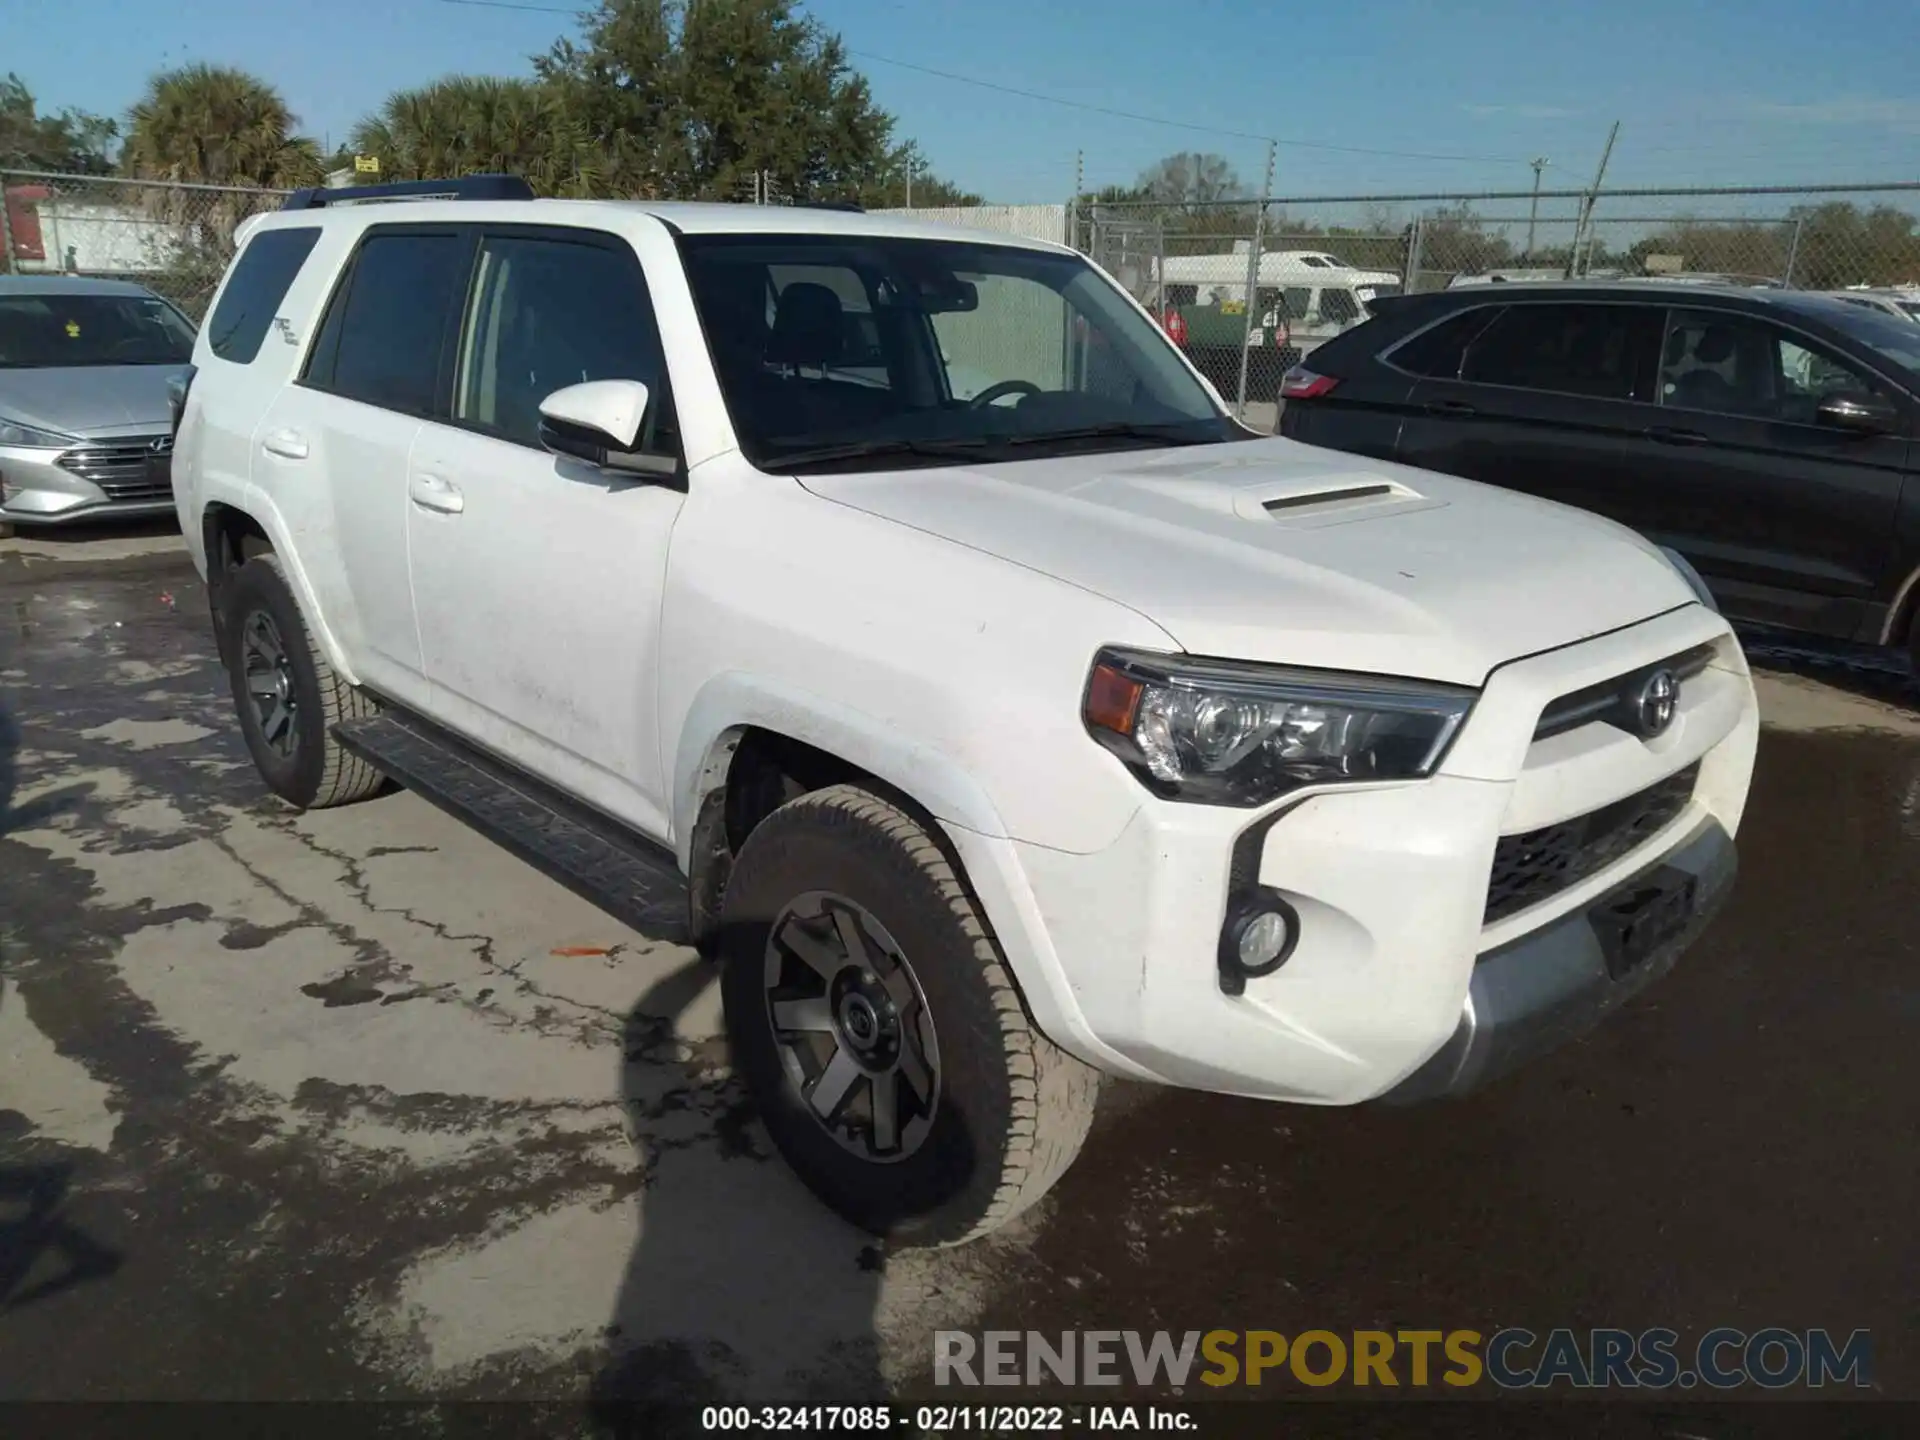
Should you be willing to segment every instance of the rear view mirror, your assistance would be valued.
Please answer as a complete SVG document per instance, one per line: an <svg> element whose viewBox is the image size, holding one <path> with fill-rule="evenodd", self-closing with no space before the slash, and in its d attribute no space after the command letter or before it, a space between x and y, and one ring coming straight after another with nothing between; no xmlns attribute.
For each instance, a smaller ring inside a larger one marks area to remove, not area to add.
<svg viewBox="0 0 1920 1440"><path fill-rule="evenodd" d="M1897 430L1900 416L1897 408L1887 399L1861 392L1843 392L1827 396L1820 401L1816 412L1820 424L1866 434L1886 434Z"/></svg>
<svg viewBox="0 0 1920 1440"><path fill-rule="evenodd" d="M549 394L540 405L539 439L549 451L611 470L653 475L676 474L679 462L669 456L644 451L640 447L651 397L647 385L634 380L601 380L572 385Z"/></svg>

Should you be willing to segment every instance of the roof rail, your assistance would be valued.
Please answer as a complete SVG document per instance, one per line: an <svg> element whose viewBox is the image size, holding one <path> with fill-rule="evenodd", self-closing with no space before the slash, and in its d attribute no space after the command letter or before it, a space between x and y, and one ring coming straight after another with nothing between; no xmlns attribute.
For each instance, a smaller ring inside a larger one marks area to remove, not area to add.
<svg viewBox="0 0 1920 1440"><path fill-rule="evenodd" d="M864 207L857 202L822 200L801 202L801 208L812 208L853 213L865 213Z"/></svg>
<svg viewBox="0 0 1920 1440"><path fill-rule="evenodd" d="M529 200L535 198L532 188L523 177L505 174L476 174L452 179L399 182L367 186L313 187L299 190L288 196L280 208L284 211L310 210L339 205L391 200L436 199L475 200Z"/></svg>

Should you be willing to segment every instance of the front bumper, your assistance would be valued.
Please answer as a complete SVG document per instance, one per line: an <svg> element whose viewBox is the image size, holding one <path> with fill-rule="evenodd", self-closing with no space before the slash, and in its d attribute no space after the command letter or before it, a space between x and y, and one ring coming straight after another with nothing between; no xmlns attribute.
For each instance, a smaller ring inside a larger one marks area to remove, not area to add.
<svg viewBox="0 0 1920 1440"><path fill-rule="evenodd" d="M1578 927L1620 888L1658 865L1680 865L1702 834L1722 836L1729 854L1747 796L1758 733L1758 712L1744 658L1723 619L1693 605L1631 628L1503 667L1492 676L1440 773L1420 783L1332 788L1292 799L1265 814L1147 801L1112 846L1079 855L1012 840L1003 873L987 877L982 897L1041 1023L1061 1046L1113 1074L1211 1091L1336 1106L1381 1099L1442 1055L1443 1091L1473 1084L1522 1048L1513 1015L1538 1013L1534 1039L1550 1044L1578 1010L1594 1019L1668 968L1687 936L1610 991L1576 997ZM1611 850L1517 910L1491 908L1490 882L1503 839L1530 836L1598 812L1689 770L1697 777L1679 807L1663 811L1623 850ZM1710 670L1685 686L1671 729L1647 741L1603 722L1537 739L1537 723L1548 703L1705 644L1715 647ZM1278 893L1299 917L1300 939L1285 965L1233 992L1222 986L1217 946L1230 898L1252 885ZM1703 918L1723 894L1718 868L1703 861L1693 899ZM990 846L964 856L977 881ZM1543 956L1548 974L1528 975L1524 967ZM1476 1034L1458 1034L1471 1012Z"/></svg>
<svg viewBox="0 0 1920 1440"><path fill-rule="evenodd" d="M1666 974L1717 914L1733 890L1737 867L1735 843L1717 821L1708 818L1684 842L1587 907L1479 956L1458 1027L1445 1045L1417 1071L1379 1098L1387 1103L1405 1103L1465 1093L1583 1034L1623 1003ZM1662 885L1671 874L1691 879L1691 904L1679 927L1622 975L1617 959L1611 962L1595 918L1604 916L1614 898Z"/></svg>
<svg viewBox="0 0 1920 1440"><path fill-rule="evenodd" d="M148 458L149 436L83 442L67 450L0 446L0 524L54 526L174 515L176 506L165 473L171 457L162 453ZM92 474L81 474L61 459L77 455L84 457L80 468Z"/></svg>

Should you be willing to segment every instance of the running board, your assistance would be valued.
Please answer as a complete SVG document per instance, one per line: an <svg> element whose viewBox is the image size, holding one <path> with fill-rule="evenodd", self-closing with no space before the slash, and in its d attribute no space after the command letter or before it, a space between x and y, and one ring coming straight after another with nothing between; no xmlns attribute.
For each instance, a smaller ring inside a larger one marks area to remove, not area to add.
<svg viewBox="0 0 1920 1440"><path fill-rule="evenodd" d="M343 747L407 789L469 825L627 925L654 938L685 938L688 913L686 886L671 853L423 720L390 711L338 723L332 733Z"/></svg>

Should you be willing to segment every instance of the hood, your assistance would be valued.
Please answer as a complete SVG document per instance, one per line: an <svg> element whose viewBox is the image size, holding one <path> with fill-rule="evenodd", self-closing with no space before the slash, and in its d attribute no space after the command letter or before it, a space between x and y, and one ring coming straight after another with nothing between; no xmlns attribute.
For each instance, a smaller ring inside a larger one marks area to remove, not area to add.
<svg viewBox="0 0 1920 1440"><path fill-rule="evenodd" d="M187 367L183 365L158 365L17 369L0 369L0 416L28 425L78 436L92 436L117 432L168 430L170 423L168 381Z"/></svg>
<svg viewBox="0 0 1920 1440"><path fill-rule="evenodd" d="M1502 662L1573 643L1693 602L1693 592L1652 544L1615 523L1557 504L1437 474L1274 439L1198 447L899 472L816 475L801 480L814 493L1059 578L1145 614L1190 654L1477 684Z"/></svg>

